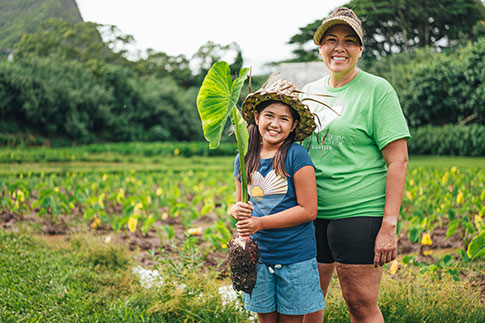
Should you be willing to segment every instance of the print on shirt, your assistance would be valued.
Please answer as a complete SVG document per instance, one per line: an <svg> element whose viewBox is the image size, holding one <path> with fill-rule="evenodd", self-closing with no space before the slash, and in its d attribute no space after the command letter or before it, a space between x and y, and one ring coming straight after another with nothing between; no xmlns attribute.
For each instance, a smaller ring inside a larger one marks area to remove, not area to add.
<svg viewBox="0 0 485 323"><path fill-rule="evenodd" d="M253 200L255 209L258 210L265 215L269 214L284 198L288 190L288 182L286 178L276 174L274 170L271 170L265 177L257 171L252 175L252 184L248 188L249 194Z"/></svg>
<svg viewBox="0 0 485 323"><path fill-rule="evenodd" d="M317 120L317 127L314 132L318 133L320 132L324 129L334 120L343 116L344 111L343 106L339 105L331 108L340 114L340 117L338 114L331 110L327 108L320 109L316 113L320 122L320 124Z"/></svg>

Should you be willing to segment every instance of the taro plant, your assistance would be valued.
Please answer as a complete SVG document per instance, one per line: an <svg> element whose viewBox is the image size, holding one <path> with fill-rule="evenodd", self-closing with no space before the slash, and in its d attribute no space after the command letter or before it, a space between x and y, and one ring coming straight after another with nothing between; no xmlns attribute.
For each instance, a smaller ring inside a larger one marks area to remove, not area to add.
<svg viewBox="0 0 485 323"><path fill-rule="evenodd" d="M248 148L248 142L249 136L246 124L239 111L236 106L239 99L242 87L249 74L249 69L245 68L241 69L238 76L233 81L229 66L227 62L222 61L214 64L208 72L199 91L197 99L197 105L202 124L204 135L211 149L215 149L219 146L223 130L229 117L231 118L235 131L239 155L242 192L241 198L243 202L247 203L248 199L247 192L247 181L245 172L244 157Z"/></svg>
<svg viewBox="0 0 485 323"><path fill-rule="evenodd" d="M241 89L247 77L249 70L244 68L240 70L240 75L233 80L230 71L229 65L225 62L218 62L212 66L204 80L198 95L197 104L202 123L205 138L210 142L210 148L216 148L219 144L224 127L230 115L235 131L239 155L239 160L241 184L241 202L248 203L247 182L244 159L248 148L248 142L249 136L246 124L239 111L235 106L240 96ZM252 238L239 236L234 240L229 241L229 262L231 269L231 277L234 289L251 293L256 282L256 265L259 258L259 248ZM222 234L223 239L227 238Z"/></svg>

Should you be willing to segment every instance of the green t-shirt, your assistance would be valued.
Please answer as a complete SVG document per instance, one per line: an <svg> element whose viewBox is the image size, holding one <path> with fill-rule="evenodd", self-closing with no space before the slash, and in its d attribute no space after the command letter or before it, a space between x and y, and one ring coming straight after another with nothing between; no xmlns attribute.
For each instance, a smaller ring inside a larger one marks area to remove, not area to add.
<svg viewBox="0 0 485 323"><path fill-rule="evenodd" d="M381 149L391 142L403 138L410 138L410 134L395 90L386 80L363 71L359 71L358 75L350 82L343 87L333 88L328 85L329 76L308 84L303 89L302 98L309 97L325 103L338 112L340 116L318 103L308 100L304 101L319 118L320 122L312 136L307 138L302 144L307 148L316 168L318 199L318 218L335 219L359 216L383 216L385 197L385 186L387 170ZM332 97L323 97L313 94L324 94Z"/></svg>

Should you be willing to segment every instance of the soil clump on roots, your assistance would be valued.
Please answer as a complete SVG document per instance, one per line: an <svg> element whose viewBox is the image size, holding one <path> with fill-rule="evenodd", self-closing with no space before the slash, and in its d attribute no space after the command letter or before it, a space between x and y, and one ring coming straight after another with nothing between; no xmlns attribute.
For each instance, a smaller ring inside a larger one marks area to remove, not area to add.
<svg viewBox="0 0 485 323"><path fill-rule="evenodd" d="M233 288L238 291L243 291L249 294L251 294L256 283L257 275L257 265L259 258L259 248L256 242L251 238L240 238L240 237L230 241L228 244L229 250L229 263Z"/></svg>

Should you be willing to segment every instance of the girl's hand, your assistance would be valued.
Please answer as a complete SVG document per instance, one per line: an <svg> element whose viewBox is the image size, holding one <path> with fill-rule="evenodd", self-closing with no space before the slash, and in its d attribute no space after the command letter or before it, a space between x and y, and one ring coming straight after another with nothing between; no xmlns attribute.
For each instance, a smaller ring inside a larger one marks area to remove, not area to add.
<svg viewBox="0 0 485 323"><path fill-rule="evenodd" d="M236 225L237 231L240 236L250 236L250 235L263 229L262 226L262 218L258 217L251 217L243 220L238 221Z"/></svg>
<svg viewBox="0 0 485 323"><path fill-rule="evenodd" d="M250 218L251 216L252 211L254 208L252 203L251 202L245 203L241 202L237 202L231 209L231 215L235 220L239 221Z"/></svg>

